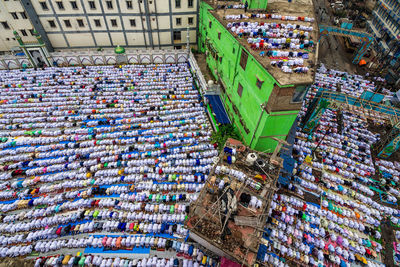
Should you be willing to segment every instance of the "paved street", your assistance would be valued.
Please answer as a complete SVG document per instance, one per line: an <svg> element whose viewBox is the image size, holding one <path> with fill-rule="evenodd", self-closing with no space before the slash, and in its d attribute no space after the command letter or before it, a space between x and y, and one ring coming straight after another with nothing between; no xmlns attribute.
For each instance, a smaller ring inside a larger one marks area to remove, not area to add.
<svg viewBox="0 0 400 267"><path fill-rule="evenodd" d="M346 52L341 42L341 38L334 35L328 35L327 37L323 37L320 42L319 53L319 61L325 64L326 67L349 72L355 72L358 67L352 64L352 55ZM329 2L325 0L314 0L314 2L316 13L316 17L319 25L333 25L333 20L334 16L331 11L332 11L329 6Z"/></svg>

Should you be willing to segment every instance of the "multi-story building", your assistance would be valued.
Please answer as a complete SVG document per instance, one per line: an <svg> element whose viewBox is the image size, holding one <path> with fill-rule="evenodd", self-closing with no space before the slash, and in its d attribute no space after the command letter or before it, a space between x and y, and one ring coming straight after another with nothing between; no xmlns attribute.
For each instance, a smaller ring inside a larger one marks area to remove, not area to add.
<svg viewBox="0 0 400 267"><path fill-rule="evenodd" d="M13 46L17 46L17 42L13 38L12 30L17 30L24 41L29 41L28 38L34 39L30 31L34 29L41 35L49 51L61 49L105 48L119 46L135 48L180 48L187 44L187 33L189 29L190 44L196 45L197 17L199 6L199 0L109 0L105 1L99 0L32 0L8 1L4 0L0 2L5 8L1 10L2 26L1 30L6 32L5 36L13 41L6 45L1 45L0 50L7 51ZM26 17L26 25L19 25Z"/></svg>
<svg viewBox="0 0 400 267"><path fill-rule="evenodd" d="M314 71L317 53L316 46L318 27L314 19L314 8L312 0L302 0L291 3L286 0L275 0L267 4L271 13L249 8L246 13L243 9L235 9L233 4L227 7L223 1L210 1L201 1L199 27L199 36L198 49L206 54L206 61L214 76L222 85L221 99L232 122L239 131L245 144L256 150L272 152L278 143L272 138L286 139L302 105L302 101L307 89L314 82ZM266 6L267 0L259 0L260 5Z"/></svg>
<svg viewBox="0 0 400 267"><path fill-rule="evenodd" d="M18 42L14 36L13 31L17 31L18 34L27 42L37 41L33 31L34 29L25 10L19 1L8 0L8 1L5 0L0 2L0 51L8 51L13 50L18 47Z"/></svg>
<svg viewBox="0 0 400 267"><path fill-rule="evenodd" d="M374 10L372 13L372 20L368 21L367 27L368 31L374 35L376 40L374 44L374 49L381 55L380 62L382 62L384 68L388 67L393 70L400 69L400 0L378 0Z"/></svg>

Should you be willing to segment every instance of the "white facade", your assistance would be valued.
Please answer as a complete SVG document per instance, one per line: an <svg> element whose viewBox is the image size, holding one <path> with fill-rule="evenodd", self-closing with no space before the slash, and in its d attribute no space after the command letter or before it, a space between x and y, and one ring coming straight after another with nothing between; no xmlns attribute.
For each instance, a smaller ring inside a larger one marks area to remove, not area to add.
<svg viewBox="0 0 400 267"><path fill-rule="evenodd" d="M12 0L4 1L0 1L0 51L9 51L17 47L18 47L18 43L14 36L13 31L17 31L17 32L25 42L29 42L36 41L36 37L32 34L34 28L29 19L27 14L22 6L20 1L16 1Z"/></svg>
<svg viewBox="0 0 400 267"><path fill-rule="evenodd" d="M5 2L1 1L2 4L9 2L21 7L21 2L34 26L45 42L50 51L54 50L78 48L110 48L119 45L126 47L139 48L179 48L187 45L187 30L189 26L190 44L196 45L197 17L199 9L199 0L104 0L28 0L14 1L10 0ZM20 34L24 41L28 40Z"/></svg>

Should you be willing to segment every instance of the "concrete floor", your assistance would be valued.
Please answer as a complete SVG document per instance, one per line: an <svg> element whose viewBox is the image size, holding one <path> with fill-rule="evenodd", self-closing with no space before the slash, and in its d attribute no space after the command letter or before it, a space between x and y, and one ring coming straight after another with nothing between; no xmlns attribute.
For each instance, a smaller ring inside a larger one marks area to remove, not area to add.
<svg viewBox="0 0 400 267"><path fill-rule="evenodd" d="M319 62L324 63L327 68L335 69L352 73L364 73L365 71L357 65L352 64L353 56L351 53L347 53L345 50L342 37L337 36L333 35L328 35L327 37L323 37L320 42L319 53ZM333 25L334 16L327 0L314 0L316 18L319 25Z"/></svg>

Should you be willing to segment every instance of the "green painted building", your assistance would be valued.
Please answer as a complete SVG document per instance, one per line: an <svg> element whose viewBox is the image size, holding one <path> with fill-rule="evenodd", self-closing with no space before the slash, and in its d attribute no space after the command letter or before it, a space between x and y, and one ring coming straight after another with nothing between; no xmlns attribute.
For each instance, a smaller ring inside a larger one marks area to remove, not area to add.
<svg viewBox="0 0 400 267"><path fill-rule="evenodd" d="M302 96L305 92L307 87L313 82L313 74L299 77L294 74L286 74L278 70L268 71L269 66L258 57L258 52L252 51L246 41L232 35L227 28L220 12L228 12L220 10L215 10L203 0L200 7L198 49L206 55L206 61L215 79L221 82L223 86L221 97L232 123L237 127L245 143L252 148L260 151L273 152L277 142L268 137L274 137L285 140L297 116L302 104ZM267 0L261 1L266 5ZM250 3L258 3L256 0Z"/></svg>
<svg viewBox="0 0 400 267"><path fill-rule="evenodd" d="M248 8L251 9L260 9L265 10L267 7L268 1L266 0L247 0L249 6ZM243 4L244 2L245 4L246 0L242 0Z"/></svg>

